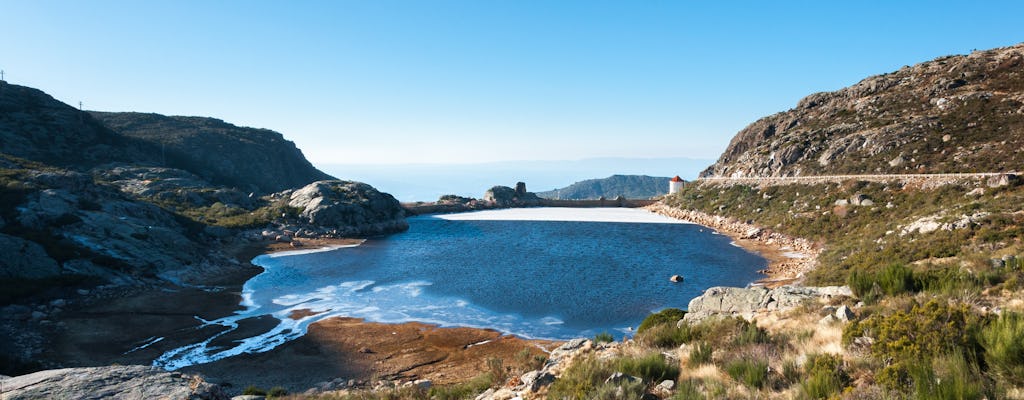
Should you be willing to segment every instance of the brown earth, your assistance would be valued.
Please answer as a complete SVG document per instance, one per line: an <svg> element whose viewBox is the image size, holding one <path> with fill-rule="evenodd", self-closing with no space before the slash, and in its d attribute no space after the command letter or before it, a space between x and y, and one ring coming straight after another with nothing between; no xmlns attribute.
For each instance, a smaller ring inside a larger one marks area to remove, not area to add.
<svg viewBox="0 0 1024 400"><path fill-rule="evenodd" d="M250 384L264 387L283 386L291 392L303 391L319 383L341 377L369 384L375 379L431 379L436 385L463 382L488 371L488 359L500 359L507 372L526 372L524 363L545 353L542 348L555 348L555 342L522 339L486 329L460 328L443 328L420 323L391 324L371 323L351 318L332 318L312 324L305 336L264 353L243 355L184 369L205 375L211 382L224 384L229 392L237 393ZM62 314L50 339L51 346L43 356L56 366L101 366L115 363L148 365L166 351L208 338L223 327L208 326L200 328L202 321L220 318L238 311L242 284L261 270L248 262L255 256L271 252L298 250L287 243L260 242L234 246L226 249L248 267L210 284L224 287L222 291L210 292L198 289L145 290L93 301L80 307L70 308ZM241 320L238 330L217 339L212 345L223 345L270 329L278 322L268 317ZM301 239L304 244L300 249L358 244L362 239ZM298 318L310 313L299 310L290 317ZM137 348L159 337L165 338L141 349Z"/></svg>
<svg viewBox="0 0 1024 400"><path fill-rule="evenodd" d="M354 380L366 385L377 379L409 381L419 379L430 379L436 386L464 382L489 371L488 359L500 359L507 373L528 371L525 362L556 346L555 342L522 339L486 329L462 328L445 328L419 323L389 324L366 322L360 319L337 317L324 320L311 325L306 335L265 353L243 355L186 368L186 372L198 372L236 391L250 385L266 388L281 386L292 392L303 391L320 383L340 378Z"/></svg>

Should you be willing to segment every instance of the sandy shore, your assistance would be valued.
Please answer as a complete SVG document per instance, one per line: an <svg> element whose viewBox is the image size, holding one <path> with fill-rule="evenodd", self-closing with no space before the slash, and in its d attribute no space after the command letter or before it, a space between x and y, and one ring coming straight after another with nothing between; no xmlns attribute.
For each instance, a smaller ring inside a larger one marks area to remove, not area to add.
<svg viewBox="0 0 1024 400"><path fill-rule="evenodd" d="M792 237L767 229L728 218L691 210L682 210L659 203L644 208L652 212L685 221L707 226L733 239L736 244L746 249L757 253L768 260L769 266L761 271L766 277L754 283L768 287L776 287L789 284L799 284L805 274L817 265L817 257L821 250L819 246L805 239Z"/></svg>

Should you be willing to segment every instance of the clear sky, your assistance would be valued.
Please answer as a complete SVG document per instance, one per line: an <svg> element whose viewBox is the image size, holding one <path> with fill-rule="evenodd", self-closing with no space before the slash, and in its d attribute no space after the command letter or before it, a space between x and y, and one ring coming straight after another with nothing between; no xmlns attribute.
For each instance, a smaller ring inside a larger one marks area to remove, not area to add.
<svg viewBox="0 0 1024 400"><path fill-rule="evenodd" d="M37 87L65 102L95 110L210 116L240 125L274 129L293 141L316 163L391 163L577 159L595 157L671 157L716 158L737 131L760 117L791 108L803 95L842 88L863 78L945 55L1024 42L1024 1L943 2L847 1L770 2L766 1L533 1L529 0L405 1L94 1L0 0L0 67L10 83Z"/></svg>

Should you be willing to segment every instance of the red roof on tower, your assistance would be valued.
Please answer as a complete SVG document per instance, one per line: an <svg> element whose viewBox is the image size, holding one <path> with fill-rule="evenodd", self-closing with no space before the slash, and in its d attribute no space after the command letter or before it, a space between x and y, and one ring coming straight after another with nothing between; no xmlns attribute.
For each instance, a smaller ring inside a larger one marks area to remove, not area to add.
<svg viewBox="0 0 1024 400"><path fill-rule="evenodd" d="M669 181L674 182L684 182L679 176L675 176Z"/></svg>

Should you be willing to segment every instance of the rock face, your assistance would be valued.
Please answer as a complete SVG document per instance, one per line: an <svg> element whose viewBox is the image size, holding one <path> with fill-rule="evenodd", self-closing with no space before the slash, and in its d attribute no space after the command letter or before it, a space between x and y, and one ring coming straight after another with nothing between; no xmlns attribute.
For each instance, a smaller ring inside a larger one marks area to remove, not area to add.
<svg viewBox="0 0 1024 400"><path fill-rule="evenodd" d="M2 380L2 398L11 400L22 399L94 399L117 398L226 400L230 398L216 385L210 384L198 376L166 371L152 367L142 366L110 366L90 368L73 368L43 371Z"/></svg>
<svg viewBox="0 0 1024 400"><path fill-rule="evenodd" d="M291 193L289 206L303 210L299 214L306 224L312 225L314 229L331 230L341 236L359 235L364 236L398 232L408 229L408 224L404 218L404 210L396 199L389 194L383 193L364 183L334 180L314 182Z"/></svg>
<svg viewBox="0 0 1024 400"><path fill-rule="evenodd" d="M646 199L667 194L670 177L655 177L643 175L614 175L606 178L586 180L574 183L567 187L550 191L536 193L539 197L551 199L560 199L581 200L605 198L614 198L620 196L630 199Z"/></svg>
<svg viewBox="0 0 1024 400"><path fill-rule="evenodd" d="M834 297L852 297L852 293L849 287L842 286L818 287L803 287L783 286L775 289L769 289L762 287L741 288L733 287L714 287L707 289L702 295L691 300L688 306L688 311L684 318L688 321L697 321L714 316L738 316L749 318L759 311L788 309L799 305L809 299L830 299Z"/></svg>
<svg viewBox="0 0 1024 400"><path fill-rule="evenodd" d="M53 259L48 256L43 248L36 243L12 236L0 234L0 249L5 249L5 255L0 260L0 278L19 278L36 279L52 277L60 274L60 267Z"/></svg>
<svg viewBox="0 0 1024 400"><path fill-rule="evenodd" d="M495 186L485 192L483 200L491 203L499 207L526 206L534 205L539 203L540 199L536 194L526 191L525 183L519 182L515 189L504 186Z"/></svg>
<svg viewBox="0 0 1024 400"><path fill-rule="evenodd" d="M217 119L197 117L165 116L157 114L91 112L92 116L115 132L125 137L147 142L160 149L159 157L152 160L155 164L189 171L219 185L232 186L259 193L269 193L297 187L319 180L334 179L310 164L293 142L284 139L282 134L269 130L236 126Z"/></svg>
<svg viewBox="0 0 1024 400"><path fill-rule="evenodd" d="M734 177L963 172L996 172L1015 171L1024 161L1024 43L1019 45L957 56L943 57L887 74L870 77L850 87L834 92L813 94L801 100L794 109L759 119L738 133L716 163L701 173L701 177Z"/></svg>

